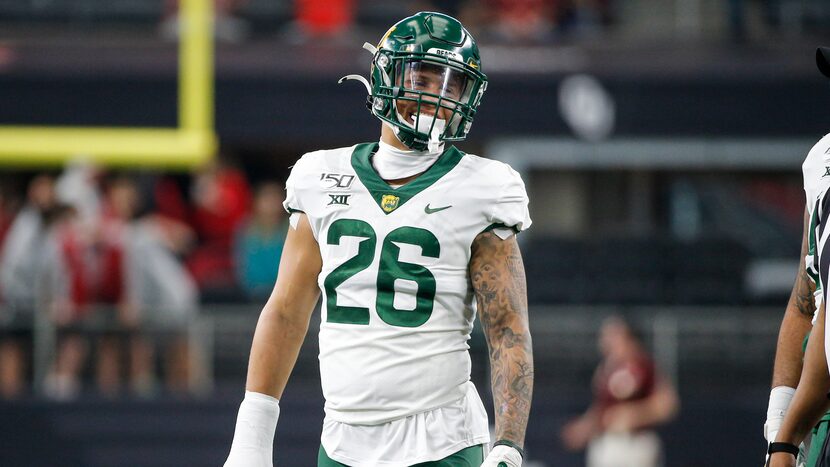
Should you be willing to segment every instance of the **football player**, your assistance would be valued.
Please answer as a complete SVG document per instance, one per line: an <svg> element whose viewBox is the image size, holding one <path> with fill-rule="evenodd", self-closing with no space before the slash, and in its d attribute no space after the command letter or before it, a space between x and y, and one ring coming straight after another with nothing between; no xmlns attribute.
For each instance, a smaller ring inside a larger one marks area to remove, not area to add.
<svg viewBox="0 0 830 467"><path fill-rule="evenodd" d="M825 313L827 273L830 265L830 250L825 248L830 230L824 228L830 220L828 213L830 208L830 176L826 176L830 166L830 133L813 146L803 166L805 191L807 198L807 210L802 251L804 271L797 279L779 335L773 382L765 432L768 442L769 466L827 466L830 459L826 443L830 402L827 398L830 383L825 348L828 343L825 332ZM816 59L819 70L830 78L830 49L822 47L816 50ZM802 367L799 354L800 342L810 331L811 311L817 308L818 312L807 345ZM811 431L816 436L809 442ZM792 385L797 381L797 389L793 390Z"/></svg>
<svg viewBox="0 0 830 467"><path fill-rule="evenodd" d="M368 109L382 121L380 141L305 154L295 165L287 182L286 208L291 214L291 224L274 289L259 318L250 356L245 397L240 407L234 437L226 466L271 466L273 439L282 395L308 327L311 313L322 291L319 362L326 407L317 466L457 466L520 467L533 386L533 362L527 312L525 271L515 234L530 227L528 200L521 177L507 165L461 152L451 143L465 139L487 86L476 41L456 19L439 13L422 12L397 22L376 46L364 44L373 55L369 80L355 74L343 78L361 81L369 91ZM486 411L471 380L468 345L476 308L488 341L495 408L496 441L484 459L490 437Z"/></svg>

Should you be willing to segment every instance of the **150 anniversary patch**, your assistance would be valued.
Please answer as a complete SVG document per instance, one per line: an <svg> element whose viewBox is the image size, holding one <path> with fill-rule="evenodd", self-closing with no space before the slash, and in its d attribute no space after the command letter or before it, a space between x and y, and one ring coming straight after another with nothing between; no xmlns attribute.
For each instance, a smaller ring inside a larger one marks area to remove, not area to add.
<svg viewBox="0 0 830 467"><path fill-rule="evenodd" d="M326 188L330 189L335 188L345 189L350 187L356 175L344 174L326 173L322 173L320 180L327 184Z"/></svg>

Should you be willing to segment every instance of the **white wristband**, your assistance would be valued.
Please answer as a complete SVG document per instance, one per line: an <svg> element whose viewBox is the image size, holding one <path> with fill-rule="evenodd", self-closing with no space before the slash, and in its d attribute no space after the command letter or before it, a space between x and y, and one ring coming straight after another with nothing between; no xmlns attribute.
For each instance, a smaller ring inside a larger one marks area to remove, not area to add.
<svg viewBox="0 0 830 467"><path fill-rule="evenodd" d="M522 454L516 449L512 447L503 445L496 445L490 452L481 465L481 467L500 467L504 466L511 467L521 467L523 459Z"/></svg>
<svg viewBox="0 0 830 467"><path fill-rule="evenodd" d="M796 389L785 386L777 386L771 390L770 395L767 413L767 419L764 425L764 435L767 442L773 442L780 428Z"/></svg>
<svg viewBox="0 0 830 467"><path fill-rule="evenodd" d="M249 467L271 467L272 463L274 434L279 415L279 402L276 398L256 392L246 391L245 397L240 405L231 450L224 467L251 466Z"/></svg>

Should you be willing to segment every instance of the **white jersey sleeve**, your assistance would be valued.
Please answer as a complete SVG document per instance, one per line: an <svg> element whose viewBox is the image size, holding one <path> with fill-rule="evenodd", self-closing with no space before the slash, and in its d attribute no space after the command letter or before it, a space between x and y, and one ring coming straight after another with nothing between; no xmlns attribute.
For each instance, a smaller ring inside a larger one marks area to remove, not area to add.
<svg viewBox="0 0 830 467"><path fill-rule="evenodd" d="M301 158L291 167L291 171L285 185L286 195L283 204L284 209L289 213L300 212L304 212L301 203L301 196L298 195L298 191L302 191L302 187L298 187L298 183L302 183L303 175L301 174L303 165L303 159Z"/></svg>
<svg viewBox="0 0 830 467"><path fill-rule="evenodd" d="M498 196L493 204L489 220L495 226L508 228L518 232L528 229L532 223L530 218L528 206L529 202L525 187L521 177L518 173L510 167L505 164L500 167L504 172L503 176L503 182L499 189Z"/></svg>
<svg viewBox="0 0 830 467"><path fill-rule="evenodd" d="M285 185L286 194L283 206L290 216L290 221L292 228L296 228L298 218L297 213L306 213L307 209L303 200L308 198L315 187L313 183L316 180L313 171L313 160L315 153L307 153L300 158L293 166ZM318 233L312 224L312 231L316 240Z"/></svg>
<svg viewBox="0 0 830 467"><path fill-rule="evenodd" d="M806 205L811 215L816 202L818 198L830 185L830 134L827 134L812 147L807 156L802 166L803 181L806 198Z"/></svg>

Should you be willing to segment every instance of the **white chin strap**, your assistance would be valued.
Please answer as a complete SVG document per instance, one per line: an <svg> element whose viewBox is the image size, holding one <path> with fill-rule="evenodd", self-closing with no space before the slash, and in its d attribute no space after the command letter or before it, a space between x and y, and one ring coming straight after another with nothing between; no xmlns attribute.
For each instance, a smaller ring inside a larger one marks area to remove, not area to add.
<svg viewBox="0 0 830 467"><path fill-rule="evenodd" d="M412 121L407 121L400 113L396 111L398 120L420 133L429 134L428 148L428 152L442 152L443 148L443 141L439 140L446 127L446 120L435 117L433 126L433 115L426 114L412 115ZM429 130L432 125L432 131ZM417 121L417 129L415 124Z"/></svg>
<svg viewBox="0 0 830 467"><path fill-rule="evenodd" d="M378 152L372 158L373 166L383 180L397 180L419 174L424 172L435 163L442 154L441 149L435 152L431 151L400 150L380 140Z"/></svg>

